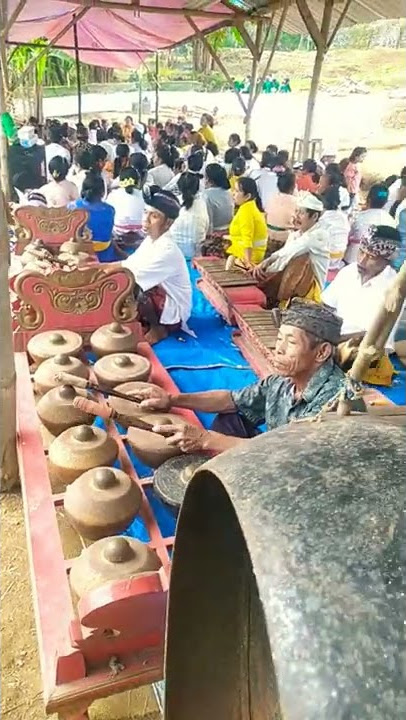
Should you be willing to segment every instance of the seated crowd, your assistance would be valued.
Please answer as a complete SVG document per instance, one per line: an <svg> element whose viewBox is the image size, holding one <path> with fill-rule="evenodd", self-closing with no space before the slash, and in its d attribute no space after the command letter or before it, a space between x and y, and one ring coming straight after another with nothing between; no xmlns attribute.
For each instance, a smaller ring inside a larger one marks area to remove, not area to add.
<svg viewBox="0 0 406 720"><path fill-rule="evenodd" d="M181 118L176 122L136 124L129 115L123 123L93 120L87 128L79 122L75 128L51 120L46 128L44 181L34 184L21 176L12 179L20 194L27 191L21 202L52 207L85 208L88 213L88 224L99 261L112 263L125 256L121 263L134 274L138 290L139 309L153 343L181 327L186 328L191 309L191 290L187 261L198 255L222 256L251 275L264 291L270 307L287 308L293 296L333 306L341 317L345 334L363 336L371 319L370 307L375 307L406 255L406 167L397 175L372 185L364 202L361 194L362 166L367 148L356 147L348 158L337 162L336 151L326 149L319 161L308 159L292 166L287 152L270 143L261 154L253 140L243 144L237 132L230 135L226 151L220 155L211 114L203 113L198 130ZM32 143L39 139L32 127Z"/></svg>

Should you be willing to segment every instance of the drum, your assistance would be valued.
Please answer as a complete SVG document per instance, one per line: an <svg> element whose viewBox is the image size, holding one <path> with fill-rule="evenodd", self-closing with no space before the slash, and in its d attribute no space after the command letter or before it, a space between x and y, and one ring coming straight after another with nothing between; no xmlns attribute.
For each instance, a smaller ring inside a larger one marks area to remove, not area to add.
<svg viewBox="0 0 406 720"><path fill-rule="evenodd" d="M171 576L167 632L165 720L252 720L313 720L356 719L396 720L405 714L404 675L404 595L406 526L404 510L404 470L406 459L406 429L366 415L339 419L335 414L320 423L301 421L263 434L213 458L195 473L189 483L178 520Z"/></svg>

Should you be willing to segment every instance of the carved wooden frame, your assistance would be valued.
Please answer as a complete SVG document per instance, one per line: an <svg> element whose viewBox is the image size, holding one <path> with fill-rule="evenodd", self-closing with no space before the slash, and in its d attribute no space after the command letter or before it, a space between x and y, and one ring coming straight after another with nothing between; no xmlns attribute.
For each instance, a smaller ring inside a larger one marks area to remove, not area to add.
<svg viewBox="0 0 406 720"><path fill-rule="evenodd" d="M88 212L84 209L77 209L69 210L65 207L61 208L54 208L27 206L23 206L16 209L15 213L16 225L15 233L16 237L16 254L21 254L29 242L36 239L41 239L47 246L58 247L64 242L72 239L87 243L91 243L92 236L91 232L86 226L88 219Z"/></svg>
<svg viewBox="0 0 406 720"><path fill-rule="evenodd" d="M61 328L73 330L83 334L94 330L103 324L113 321L134 325L134 332L140 333L140 327L137 319L137 308L134 296L135 281L131 272L123 268L98 265L66 272L58 269L48 275L32 271L24 271L14 278L13 288L20 302L15 315L14 337L16 350L24 350L30 336L42 331Z"/></svg>

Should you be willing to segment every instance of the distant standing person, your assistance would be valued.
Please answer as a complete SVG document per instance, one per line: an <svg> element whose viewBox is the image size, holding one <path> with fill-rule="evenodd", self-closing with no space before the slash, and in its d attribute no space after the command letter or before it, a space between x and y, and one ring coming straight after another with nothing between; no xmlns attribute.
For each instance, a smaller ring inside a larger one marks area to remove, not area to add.
<svg viewBox="0 0 406 720"><path fill-rule="evenodd" d="M361 166L365 159L367 152L367 148L360 146L356 146L349 157L349 161L344 171L344 176L347 184L347 188L350 195L351 203L353 207L357 207L359 200L359 194L362 178Z"/></svg>

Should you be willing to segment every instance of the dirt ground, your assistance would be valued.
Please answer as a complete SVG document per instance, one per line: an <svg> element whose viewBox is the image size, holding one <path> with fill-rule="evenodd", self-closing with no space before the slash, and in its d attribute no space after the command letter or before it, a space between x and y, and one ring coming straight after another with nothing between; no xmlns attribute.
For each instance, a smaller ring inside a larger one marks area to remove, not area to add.
<svg viewBox="0 0 406 720"><path fill-rule="evenodd" d="M7 720L44 720L46 716L43 706L39 662L29 575L22 501L20 492L0 495L1 587L1 717ZM89 712L91 720L159 720L160 716L151 688L142 688L94 703Z"/></svg>

